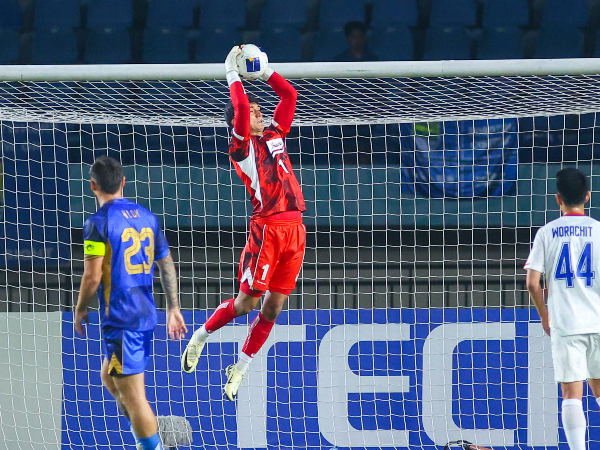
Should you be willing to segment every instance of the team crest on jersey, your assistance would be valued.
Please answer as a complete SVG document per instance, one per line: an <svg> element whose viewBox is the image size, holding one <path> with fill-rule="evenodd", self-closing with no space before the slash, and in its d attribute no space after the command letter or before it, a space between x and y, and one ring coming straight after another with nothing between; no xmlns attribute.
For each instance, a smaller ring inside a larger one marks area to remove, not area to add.
<svg viewBox="0 0 600 450"><path fill-rule="evenodd" d="M266 143L269 151L273 157L284 152L284 143L282 138L276 138L265 142Z"/></svg>

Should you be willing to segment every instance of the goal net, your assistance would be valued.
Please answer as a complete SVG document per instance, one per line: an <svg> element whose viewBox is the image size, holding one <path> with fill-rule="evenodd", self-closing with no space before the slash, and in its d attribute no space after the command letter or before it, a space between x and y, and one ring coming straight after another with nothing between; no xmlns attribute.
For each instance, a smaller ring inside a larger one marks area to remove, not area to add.
<svg viewBox="0 0 600 450"><path fill-rule="evenodd" d="M559 394L554 382L550 347L526 292L523 266L536 230L559 213L554 201L556 171L569 164L591 175L591 215L598 217L597 117L600 110L600 79L597 60L566 61L292 64L272 65L298 89L299 98L293 127L287 139L287 149L306 198L307 251L300 279L266 344L254 360L234 404L223 399L224 368L234 361L256 311L213 334L194 374L182 374L179 360L184 344L167 340L162 312L146 377L148 399L157 414L185 416L193 429L192 448L222 449L438 448L457 438L496 448L568 448L559 420ZM229 96L221 65L147 66L5 67L0 75L0 148L2 152L0 254L0 437L9 449L134 449L134 441L126 422L100 381L101 347L98 315L94 310L84 338L73 335L72 311L83 269L82 224L97 209L87 178L94 158L107 153L123 162L127 179L124 195L154 211L163 225L178 268L182 308L189 328L197 329L220 302L237 294L237 262L245 241L251 208L245 188L230 165L227 152L228 133L221 115ZM265 82L246 83L268 116L278 101ZM600 418L592 396L587 399L590 441L600 442ZM165 299L156 283L156 302L164 310Z"/></svg>

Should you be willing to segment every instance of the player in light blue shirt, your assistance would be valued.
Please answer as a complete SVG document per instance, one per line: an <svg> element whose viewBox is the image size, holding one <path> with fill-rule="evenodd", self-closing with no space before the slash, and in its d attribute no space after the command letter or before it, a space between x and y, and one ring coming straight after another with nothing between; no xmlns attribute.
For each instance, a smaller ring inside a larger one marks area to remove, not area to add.
<svg viewBox="0 0 600 450"><path fill-rule="evenodd" d="M90 186L101 208L86 221L83 229L85 264L74 320L77 333L84 335L83 322L88 322L87 306L98 293L99 298L103 351L105 357L101 370L103 383L114 397L123 413L131 421L131 428L139 448L146 450L159 450L163 448L159 438L156 417L147 400L145 390L144 373L150 354L152 335L157 322L157 315L152 289L155 261L159 268L162 286L167 298L167 329L171 339L182 339L187 331L180 309L175 268L166 239L155 216L145 208L122 197L125 180L121 164L113 158L102 156L96 160L90 171Z"/></svg>

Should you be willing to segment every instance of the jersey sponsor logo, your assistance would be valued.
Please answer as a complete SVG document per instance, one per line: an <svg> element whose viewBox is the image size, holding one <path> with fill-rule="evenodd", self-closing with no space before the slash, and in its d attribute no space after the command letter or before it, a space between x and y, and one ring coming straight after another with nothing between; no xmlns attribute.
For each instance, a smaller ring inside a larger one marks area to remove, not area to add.
<svg viewBox="0 0 600 450"><path fill-rule="evenodd" d="M265 142L266 143L269 151L273 157L284 152L284 143L282 138L276 138Z"/></svg>
<svg viewBox="0 0 600 450"><path fill-rule="evenodd" d="M592 226L560 226L558 227L552 228L552 238L561 237L573 237L571 236L580 237L588 237L592 235Z"/></svg>

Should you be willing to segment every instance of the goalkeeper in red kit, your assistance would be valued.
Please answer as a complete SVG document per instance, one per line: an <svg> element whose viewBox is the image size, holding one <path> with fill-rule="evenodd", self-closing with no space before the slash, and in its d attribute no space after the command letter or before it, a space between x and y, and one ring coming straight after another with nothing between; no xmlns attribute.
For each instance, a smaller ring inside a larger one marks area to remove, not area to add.
<svg viewBox="0 0 600 450"><path fill-rule="evenodd" d="M240 288L237 298L223 301L207 320L202 327L195 331L182 356L182 371L190 373L195 370L201 353L210 334L219 329L237 317L247 314L255 308L263 294L265 295L261 310L251 325L237 362L226 369L227 381L224 387L225 396L233 402L250 363L266 340L284 304L295 287L304 257L306 229L302 222L302 212L306 210L303 194L292 168L285 144L285 139L290 130L296 107L297 92L289 82L269 68L265 68L260 78L268 83L280 98L280 102L275 109L271 125L265 128L258 99L245 93L238 71L235 59L241 48L236 46L230 52L225 62L226 72L231 99L225 110L226 121L232 129L229 154L236 171L247 187L253 207L248 240L240 259L238 279Z"/></svg>

